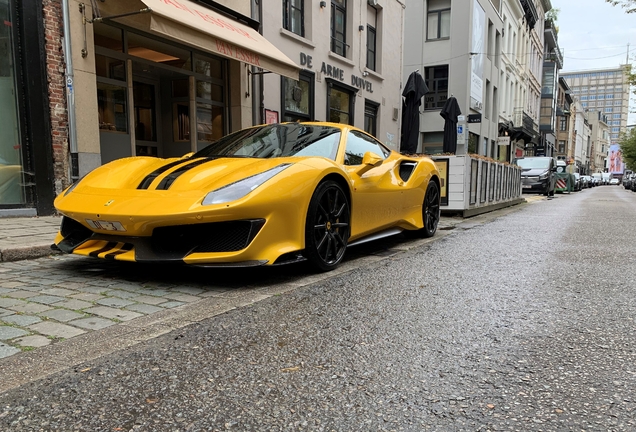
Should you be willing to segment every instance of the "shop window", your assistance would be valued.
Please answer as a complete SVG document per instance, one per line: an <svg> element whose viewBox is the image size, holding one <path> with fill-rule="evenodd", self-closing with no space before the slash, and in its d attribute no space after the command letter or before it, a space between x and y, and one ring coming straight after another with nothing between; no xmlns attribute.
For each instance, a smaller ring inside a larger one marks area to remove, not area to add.
<svg viewBox="0 0 636 432"><path fill-rule="evenodd" d="M364 125L364 130L368 133L374 136L377 136L377 121L379 104L373 101L365 100Z"/></svg>
<svg viewBox="0 0 636 432"><path fill-rule="evenodd" d="M347 139L345 153L345 165L358 165L362 164L363 157L366 152L371 152L382 158L386 158L391 153L375 140L365 135L358 132L349 132Z"/></svg>
<svg viewBox="0 0 636 432"><path fill-rule="evenodd" d="M127 133L128 129L127 124L127 92L126 87L99 82L97 82L98 116L99 114L99 128L103 131Z"/></svg>
<svg viewBox="0 0 636 432"><path fill-rule="evenodd" d="M197 137L198 141L211 142L218 140L223 136L224 127L223 126L223 107L202 103L197 103Z"/></svg>
<svg viewBox="0 0 636 432"><path fill-rule="evenodd" d="M181 69L192 70L191 53L190 51L154 39L148 38L132 32L128 32L128 47L127 45L128 54L150 61L174 67Z"/></svg>
<svg viewBox="0 0 636 432"><path fill-rule="evenodd" d="M346 58L348 45L346 42L346 34L347 0L331 0L331 51Z"/></svg>
<svg viewBox="0 0 636 432"><path fill-rule="evenodd" d="M563 140L559 140L558 145L558 152L561 153L565 153L565 141Z"/></svg>
<svg viewBox="0 0 636 432"><path fill-rule="evenodd" d="M304 25L304 0L283 0L283 27L287 30L303 37L305 36Z"/></svg>
<svg viewBox="0 0 636 432"><path fill-rule="evenodd" d="M101 23L94 23L93 32L94 30L94 43L96 47L100 47L119 52L123 52L123 32L120 28Z"/></svg>
<svg viewBox="0 0 636 432"><path fill-rule="evenodd" d="M432 154L439 154L443 153L443 132L426 132L422 134L422 153L431 155Z"/></svg>
<svg viewBox="0 0 636 432"><path fill-rule="evenodd" d="M194 71L197 73L202 74L210 78L223 79L223 62L219 59L209 58L196 55L194 57Z"/></svg>
<svg viewBox="0 0 636 432"><path fill-rule="evenodd" d="M155 86L150 84L134 82L133 88L135 123L135 138L139 141L157 141L156 128L156 111Z"/></svg>
<svg viewBox="0 0 636 432"><path fill-rule="evenodd" d="M126 81L125 61L108 57L102 55L96 54L95 57L96 75L99 77L113 79L121 81Z"/></svg>
<svg viewBox="0 0 636 432"><path fill-rule="evenodd" d="M336 123L353 124L354 100L355 93L344 87L330 82L328 88L328 121Z"/></svg>
<svg viewBox="0 0 636 432"><path fill-rule="evenodd" d="M427 27L427 40L446 39L450 37L450 0L428 0Z"/></svg>
<svg viewBox="0 0 636 432"><path fill-rule="evenodd" d="M283 109L282 116L282 121L309 121L313 120L314 114L314 74L304 71L300 71L299 82L285 77L281 77L282 97L282 105Z"/></svg>
<svg viewBox="0 0 636 432"><path fill-rule="evenodd" d="M196 97L219 102L223 102L223 87L219 85L213 84L209 82L197 81L196 84Z"/></svg>
<svg viewBox="0 0 636 432"><path fill-rule="evenodd" d="M371 70L376 71L376 29L368 24L367 29L367 58L366 67Z"/></svg>
<svg viewBox="0 0 636 432"><path fill-rule="evenodd" d="M425 110L434 110L442 108L448 96L448 78L449 70L448 65L444 65L440 66L425 67L425 80L429 91L425 96Z"/></svg>

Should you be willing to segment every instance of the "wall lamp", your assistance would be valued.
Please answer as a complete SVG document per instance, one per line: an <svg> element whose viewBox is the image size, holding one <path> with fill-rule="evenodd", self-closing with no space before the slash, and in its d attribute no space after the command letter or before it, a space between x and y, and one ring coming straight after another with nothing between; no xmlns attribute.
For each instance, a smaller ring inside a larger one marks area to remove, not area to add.
<svg viewBox="0 0 636 432"><path fill-rule="evenodd" d="M320 1L320 8L325 8L326 6L326 1Z"/></svg>

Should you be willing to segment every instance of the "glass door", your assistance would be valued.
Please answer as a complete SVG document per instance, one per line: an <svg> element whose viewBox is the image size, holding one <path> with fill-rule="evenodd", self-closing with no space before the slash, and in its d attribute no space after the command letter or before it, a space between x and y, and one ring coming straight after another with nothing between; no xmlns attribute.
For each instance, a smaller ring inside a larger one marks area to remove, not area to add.
<svg viewBox="0 0 636 432"><path fill-rule="evenodd" d="M156 85L145 82L135 81L133 83L134 108L135 130L135 144L137 156L158 156L158 144L157 113L157 103L158 97L156 93Z"/></svg>
<svg viewBox="0 0 636 432"><path fill-rule="evenodd" d="M18 110L15 74L14 49L12 35L12 21L10 0L0 0L0 205L25 204L25 195L23 185L22 151L18 118Z"/></svg>

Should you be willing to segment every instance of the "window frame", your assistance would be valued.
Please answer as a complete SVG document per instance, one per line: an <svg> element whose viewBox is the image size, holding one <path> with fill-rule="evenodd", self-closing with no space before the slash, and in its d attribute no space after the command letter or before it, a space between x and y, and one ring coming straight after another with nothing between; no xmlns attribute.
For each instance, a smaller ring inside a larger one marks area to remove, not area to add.
<svg viewBox="0 0 636 432"><path fill-rule="evenodd" d="M378 116L380 104L365 98L364 123L364 128L365 132L366 132L374 137L377 137ZM367 130L367 119L371 119L370 122L372 130Z"/></svg>
<svg viewBox="0 0 636 432"><path fill-rule="evenodd" d="M349 110L347 114L349 115L349 125L354 126L355 112L355 101L358 89L354 87L349 86L331 78L326 78L327 84L327 94L326 113L326 117L327 121L330 121L332 108L330 104L331 100L331 93L334 88L338 91L344 92L349 94Z"/></svg>
<svg viewBox="0 0 636 432"><path fill-rule="evenodd" d="M426 111L441 110L449 94L448 82L450 73L450 68L448 64L443 65L437 65L425 67L425 72L424 79L429 91L424 97L425 101L424 104L424 110ZM437 96L441 94L437 88L437 83L446 79L446 98L442 101L436 101ZM446 77L435 78L435 70L439 68L445 68L446 73ZM433 97L432 106L428 106L431 102L427 101L427 97ZM433 69L433 77L429 79L429 71Z"/></svg>
<svg viewBox="0 0 636 432"><path fill-rule="evenodd" d="M449 30L449 36L441 36L441 20L443 12L449 12L449 23L450 21L450 14L451 8L450 7L442 9L427 10L426 31L426 41L445 40L450 39L450 27ZM433 14L437 14L437 27L436 32L437 38L429 38L429 16Z"/></svg>
<svg viewBox="0 0 636 432"><path fill-rule="evenodd" d="M283 28L301 37L305 37L305 9L304 0L300 0L300 9L296 8L293 3L293 0L283 0ZM300 33L295 32L293 29L293 11L298 10L300 11Z"/></svg>
<svg viewBox="0 0 636 432"><path fill-rule="evenodd" d="M367 39L366 37L367 44L367 48L366 67L372 71L376 71L377 59L377 33L376 28L368 24L367 25ZM370 37L368 37L373 34L373 44L372 48L369 43ZM374 63L370 64L370 53L373 57L373 62Z"/></svg>
<svg viewBox="0 0 636 432"><path fill-rule="evenodd" d="M285 80L290 78L288 78L281 76L281 112L280 121L286 121L285 118L287 116L296 118L302 121L313 121L315 118L315 74L306 70L301 70L299 74L299 81L304 81L309 83L309 100L308 105L310 113L306 114L285 109Z"/></svg>
<svg viewBox="0 0 636 432"><path fill-rule="evenodd" d="M346 41L347 41L347 0L342 0L344 6L338 4L336 0L331 0L331 7L330 30L330 50L335 54L347 58L347 50L349 46ZM342 40L337 39L336 22L336 12L341 12L343 19L343 23ZM339 53L336 49L338 44L342 44L342 53Z"/></svg>

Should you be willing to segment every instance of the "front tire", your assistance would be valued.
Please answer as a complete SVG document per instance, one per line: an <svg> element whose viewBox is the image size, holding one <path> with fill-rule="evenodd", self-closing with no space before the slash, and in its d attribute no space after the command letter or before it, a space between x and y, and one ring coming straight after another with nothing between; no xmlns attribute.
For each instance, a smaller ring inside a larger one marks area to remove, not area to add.
<svg viewBox="0 0 636 432"><path fill-rule="evenodd" d="M305 256L315 269L325 272L335 269L343 259L350 234L350 208L347 196L342 188L337 182L328 180L322 183L317 187L311 199L307 215L305 229Z"/></svg>
<svg viewBox="0 0 636 432"><path fill-rule="evenodd" d="M440 218L441 212L440 201L441 197L439 192L439 188L433 180L430 180L427 186L422 206L423 228L415 231L404 231L404 233L407 237L428 238L432 237L436 232Z"/></svg>

